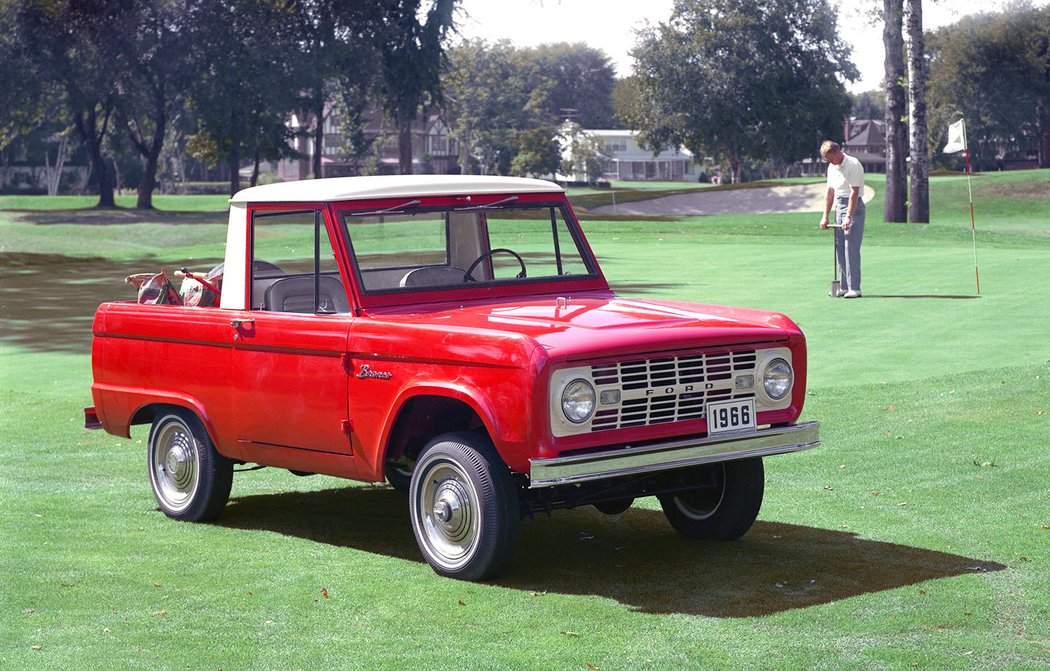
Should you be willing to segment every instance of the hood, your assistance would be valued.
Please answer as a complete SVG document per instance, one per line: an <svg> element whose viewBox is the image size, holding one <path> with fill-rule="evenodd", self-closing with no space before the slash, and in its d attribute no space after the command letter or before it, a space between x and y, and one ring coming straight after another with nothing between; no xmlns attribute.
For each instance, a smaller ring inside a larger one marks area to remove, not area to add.
<svg viewBox="0 0 1050 671"><path fill-rule="evenodd" d="M782 314L745 308L666 301L627 299L604 293L572 297L547 297L522 300L458 304L432 304L422 309L418 306L384 309L369 313L376 319L436 328L496 331L519 334L533 339L553 357L593 356L597 355L779 341L801 333L795 323Z"/></svg>

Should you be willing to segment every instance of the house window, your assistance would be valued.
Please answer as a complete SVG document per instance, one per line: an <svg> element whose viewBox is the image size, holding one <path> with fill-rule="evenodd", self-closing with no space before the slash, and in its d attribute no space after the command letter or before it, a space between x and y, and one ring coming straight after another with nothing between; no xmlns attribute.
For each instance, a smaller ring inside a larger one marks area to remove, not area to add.
<svg viewBox="0 0 1050 671"><path fill-rule="evenodd" d="M426 153L435 156L448 156L456 153L456 143L449 138L449 130L441 120L438 120L430 129L427 135L426 142Z"/></svg>

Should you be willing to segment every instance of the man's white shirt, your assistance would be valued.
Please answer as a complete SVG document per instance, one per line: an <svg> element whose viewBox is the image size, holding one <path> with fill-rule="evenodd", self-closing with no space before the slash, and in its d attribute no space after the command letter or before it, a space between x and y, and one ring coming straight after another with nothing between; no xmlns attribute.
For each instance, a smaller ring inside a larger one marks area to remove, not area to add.
<svg viewBox="0 0 1050 671"><path fill-rule="evenodd" d="M849 198L853 187L863 188L864 180L864 172L861 163L855 157L843 154L843 160L840 165L828 164L827 175L827 187L834 189L837 198Z"/></svg>

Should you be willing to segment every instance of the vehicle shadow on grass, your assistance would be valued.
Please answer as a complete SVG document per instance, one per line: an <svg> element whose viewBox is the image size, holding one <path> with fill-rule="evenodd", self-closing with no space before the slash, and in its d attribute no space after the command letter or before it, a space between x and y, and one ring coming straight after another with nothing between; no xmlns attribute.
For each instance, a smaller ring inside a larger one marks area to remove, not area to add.
<svg viewBox="0 0 1050 671"><path fill-rule="evenodd" d="M689 541L672 531L660 511L634 508L619 516L607 516L589 507L524 520L516 558L492 584L525 591L600 596L618 601L639 612L736 618L762 616L937 579L972 573L1005 570L1004 565L931 550L863 539L852 533L760 520L740 541L724 543ZM233 499L218 524L231 528L269 531L322 543L419 562L423 561L411 533L405 496L392 490L369 487L351 487L311 492L251 496Z"/></svg>
<svg viewBox="0 0 1050 671"><path fill-rule="evenodd" d="M868 294L864 294L864 298L897 299L944 299L955 300L978 299L980 295L939 295L929 294L907 295L890 295Z"/></svg>

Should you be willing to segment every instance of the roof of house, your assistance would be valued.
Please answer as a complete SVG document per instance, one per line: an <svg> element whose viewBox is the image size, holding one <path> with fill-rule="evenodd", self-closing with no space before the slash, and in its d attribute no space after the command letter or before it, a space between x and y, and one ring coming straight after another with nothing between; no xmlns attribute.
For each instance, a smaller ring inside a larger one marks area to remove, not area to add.
<svg viewBox="0 0 1050 671"><path fill-rule="evenodd" d="M230 199L230 203L276 202L312 202L360 200L375 198L435 196L454 195L514 193L564 193L563 188L555 183L543 180L511 177L444 175L397 175L393 176L373 176L314 179L287 182L251 187L240 191Z"/></svg>
<svg viewBox="0 0 1050 671"><path fill-rule="evenodd" d="M883 145L886 143L885 134L881 123L877 120L859 120L852 123L850 128L851 136L845 143L846 147L853 146L862 146Z"/></svg>

